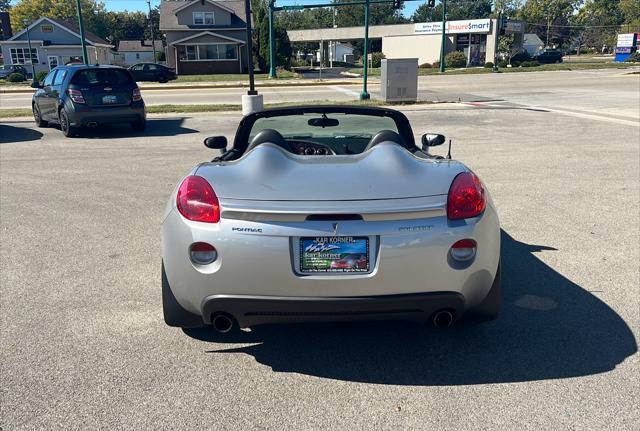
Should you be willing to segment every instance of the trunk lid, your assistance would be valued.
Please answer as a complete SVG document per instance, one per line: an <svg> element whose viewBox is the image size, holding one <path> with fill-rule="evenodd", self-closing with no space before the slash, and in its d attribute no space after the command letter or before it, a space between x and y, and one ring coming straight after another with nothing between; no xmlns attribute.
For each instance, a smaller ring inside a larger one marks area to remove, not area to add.
<svg viewBox="0 0 640 431"><path fill-rule="evenodd" d="M399 199L446 195L453 179L458 173L467 171L466 167L457 161L424 159L415 156L395 144L381 144L362 154L345 156L300 156L287 153L269 143L255 149L239 160L232 162L208 163L199 166L195 174L209 180L219 198L261 201L337 201Z"/></svg>

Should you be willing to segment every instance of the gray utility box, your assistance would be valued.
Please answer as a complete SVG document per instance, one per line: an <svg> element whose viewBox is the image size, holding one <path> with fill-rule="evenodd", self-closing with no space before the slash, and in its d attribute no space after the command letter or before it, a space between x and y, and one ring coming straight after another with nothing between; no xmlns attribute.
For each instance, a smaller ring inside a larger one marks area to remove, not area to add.
<svg viewBox="0 0 640 431"><path fill-rule="evenodd" d="M402 102L417 101L418 71L418 58L412 58L410 59L382 59L381 68L381 96L383 101L388 102Z"/></svg>

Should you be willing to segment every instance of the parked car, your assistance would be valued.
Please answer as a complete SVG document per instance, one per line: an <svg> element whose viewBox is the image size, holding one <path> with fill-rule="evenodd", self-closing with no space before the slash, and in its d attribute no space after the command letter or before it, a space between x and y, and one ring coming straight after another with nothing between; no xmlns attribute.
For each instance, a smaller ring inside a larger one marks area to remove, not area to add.
<svg viewBox="0 0 640 431"><path fill-rule="evenodd" d="M20 65L0 65L0 79L8 79L9 75L16 73L23 75L24 79L30 78L31 75L26 68Z"/></svg>
<svg viewBox="0 0 640 431"><path fill-rule="evenodd" d="M72 66L60 66L52 70L39 85L32 99L32 108L35 121L39 127L44 127L51 123L59 124L64 136L74 136L80 128L115 123L130 123L135 131L143 131L146 126L146 109L139 88L128 70L117 66L95 65L74 65Z"/></svg>
<svg viewBox="0 0 640 431"><path fill-rule="evenodd" d="M561 63L563 60L563 56L561 50L555 49L547 48L534 55L533 60L538 62L542 64L557 63Z"/></svg>
<svg viewBox="0 0 640 431"><path fill-rule="evenodd" d="M497 212L482 181L461 162L429 154L429 148L446 142L443 134L423 134L421 148L417 146L407 116L393 109L349 106L303 106L265 110L247 115L240 121L231 150L224 136L206 138L205 146L223 151L218 158L195 166L173 191L165 211L161 228L162 292L165 323L182 328L209 326L222 334L238 327L280 322L367 320L406 320L432 323L437 327L446 327L461 318L483 321L496 319L500 310L500 228Z"/></svg>
<svg viewBox="0 0 640 431"><path fill-rule="evenodd" d="M147 81L165 83L171 80L178 79L174 69L169 68L163 65L152 63L141 63L131 66L129 70L137 82Z"/></svg>

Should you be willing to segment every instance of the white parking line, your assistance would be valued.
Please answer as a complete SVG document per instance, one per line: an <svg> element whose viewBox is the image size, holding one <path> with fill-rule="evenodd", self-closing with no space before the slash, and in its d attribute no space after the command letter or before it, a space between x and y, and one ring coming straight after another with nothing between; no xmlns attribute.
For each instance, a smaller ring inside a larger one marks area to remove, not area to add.
<svg viewBox="0 0 640 431"><path fill-rule="evenodd" d="M564 115L571 116L579 118L589 119L630 126L636 127L640 127L640 119L634 120L628 120L616 118L600 115L588 113L571 111L560 109L536 106L528 106L527 109L539 109Z"/></svg>

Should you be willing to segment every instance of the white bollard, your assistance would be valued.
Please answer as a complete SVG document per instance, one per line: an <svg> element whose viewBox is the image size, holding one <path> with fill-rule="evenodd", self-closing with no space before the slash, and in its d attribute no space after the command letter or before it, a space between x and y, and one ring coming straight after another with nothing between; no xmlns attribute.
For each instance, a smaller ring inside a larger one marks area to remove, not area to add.
<svg viewBox="0 0 640 431"><path fill-rule="evenodd" d="M245 116L252 113L262 111L263 109L263 95L242 95L242 112Z"/></svg>

